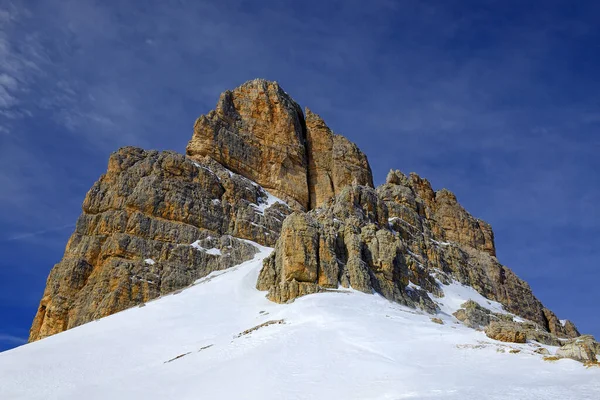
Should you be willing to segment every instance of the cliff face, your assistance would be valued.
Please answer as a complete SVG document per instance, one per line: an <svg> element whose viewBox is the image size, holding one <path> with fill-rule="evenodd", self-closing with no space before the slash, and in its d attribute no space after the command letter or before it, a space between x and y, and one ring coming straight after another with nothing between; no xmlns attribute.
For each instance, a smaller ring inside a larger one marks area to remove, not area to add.
<svg viewBox="0 0 600 400"><path fill-rule="evenodd" d="M300 107L275 83L257 80L246 83L232 91L227 91L221 94L216 109L198 119L195 124L193 136L186 149L187 155L194 159L200 156L209 156L231 170L249 178L296 208L307 209L309 202L307 189L306 156L304 122Z"/></svg>
<svg viewBox="0 0 600 400"><path fill-rule="evenodd" d="M292 211L284 204L274 202L262 188L242 176L232 173L211 159L192 160L172 152L147 151L131 147L122 149L110 156L107 173L90 189L83 203L83 212L68 243L62 260L52 269L30 333L30 342L114 313L184 287L213 271L230 267L253 257L256 248L240 239L247 239L266 245L275 245L284 218Z"/></svg>
<svg viewBox="0 0 600 400"><path fill-rule="evenodd" d="M541 328L561 337L570 337L577 334L570 329L571 324L561 324L555 315L534 296L529 286L496 259L492 228L486 223L473 217L458 204L454 195L447 190L433 191L428 181L414 174L407 177L399 171L390 171L385 183L376 189L358 185L348 186L331 201L308 213L294 213L284 222L280 238L273 253L266 261L257 284L257 289L268 291L268 298L277 302L287 302L300 296L342 286L369 293L376 291L391 300L431 312L437 311L437 303L445 301L439 285L456 281L472 287L489 299L502 303L508 311L538 324Z"/></svg>
<svg viewBox="0 0 600 400"><path fill-rule="evenodd" d="M306 137L308 160L308 176L309 208L313 209L319 206L337 194L347 185L355 184L373 187L373 180L371 170L367 158L358 147L343 136L334 134L325 123L321 117L306 108Z"/></svg>
<svg viewBox="0 0 600 400"><path fill-rule="evenodd" d="M434 191L428 181L412 174L408 177L396 170L389 173L386 183L375 189L367 156L344 137L334 134L318 115L302 108L275 83L256 79L220 96L216 109L197 119L185 156L172 152L146 151L128 146L111 155L107 172L88 192L75 231L68 242L63 259L52 269L30 333L31 342L183 288L215 270L224 269L252 258L257 249L243 239L276 248L262 268L257 285L272 301L287 302L306 294L348 286L369 293L375 291L392 300L434 313L443 299L441 284L456 280L503 304L506 309L559 336L577 336L577 329L570 323L563 324L534 297L529 286L496 260L493 232L488 224L471 216L448 190Z"/></svg>
<svg viewBox="0 0 600 400"><path fill-rule="evenodd" d="M209 156L229 169L247 177L278 197L282 198L293 208L299 210L309 210L336 194L347 185L352 183L373 186L371 170L366 157L355 145L339 135L334 135L321 118L307 110L306 120L299 105L275 83L258 79L246 83L232 91L226 91L221 95L216 109L198 119L195 124L193 136L186 149L187 155L193 159L204 156Z"/></svg>

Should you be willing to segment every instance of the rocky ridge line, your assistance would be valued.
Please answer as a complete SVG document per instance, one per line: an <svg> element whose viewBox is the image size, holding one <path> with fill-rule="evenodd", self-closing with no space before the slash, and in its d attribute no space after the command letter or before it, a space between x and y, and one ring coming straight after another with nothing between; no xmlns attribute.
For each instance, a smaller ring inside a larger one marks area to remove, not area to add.
<svg viewBox="0 0 600 400"><path fill-rule="evenodd" d="M533 322L546 331L560 337L570 337L578 334L575 329L567 329L533 294L528 284L520 279L508 268L500 264L496 258L492 229L488 224L473 217L460 206L452 193L446 190L434 191L428 181L413 173L407 177L399 171L390 171L384 184L375 189L358 185L347 186L342 192L321 207L307 213L295 212L285 220L274 252L265 261L257 283L257 289L268 291L267 297L273 301L282 303L292 301L297 297L339 287L350 287L366 293L378 292L388 299L433 313L439 309L436 303L443 302L443 285L456 281L472 287L485 297L503 304L507 311Z"/></svg>
<svg viewBox="0 0 600 400"><path fill-rule="evenodd" d="M257 285L272 301L287 302L303 295L344 286L367 292L375 291L394 301L435 312L443 298L442 284L457 281L470 286L486 297L502 303L506 309L536 324L549 333L564 337L576 335L576 328L568 329L533 296L529 286L496 260L493 232L489 224L471 216L448 190L434 191L428 181L414 174L407 176L396 170L389 173L385 184L375 189L367 157L350 141L332 132L319 115L303 109L276 83L258 79L221 94L216 109L197 119L185 156L172 152L147 151L129 147L112 154L107 171L87 194L76 229L68 243L63 259L53 268L31 330L31 342L185 287L214 270L226 268L251 258L256 249L238 237L276 248L265 263Z"/></svg>

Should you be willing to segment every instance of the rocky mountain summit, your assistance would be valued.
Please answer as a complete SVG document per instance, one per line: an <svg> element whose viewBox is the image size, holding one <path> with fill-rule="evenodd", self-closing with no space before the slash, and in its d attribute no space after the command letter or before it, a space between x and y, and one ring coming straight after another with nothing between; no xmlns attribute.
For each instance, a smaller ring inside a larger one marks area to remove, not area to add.
<svg viewBox="0 0 600 400"><path fill-rule="evenodd" d="M74 232L67 245L63 259L52 270L30 332L30 342L111 314L185 287L213 271L230 267L252 258L256 250L242 239L268 246L275 246L284 219L294 210L307 210L335 195L351 183L373 186L371 170L365 155L344 137L333 134L320 117L307 110L306 119L299 105L274 82L254 80L221 95L216 108L196 121L193 136L187 147L187 156L171 152L158 152L126 147L111 155L107 171L87 194Z"/></svg>
<svg viewBox="0 0 600 400"><path fill-rule="evenodd" d="M187 146L186 153L192 159L208 156L230 169L256 182L271 193L287 202L292 208L305 211L313 208L341 191L345 186L354 183L373 187L372 173L366 157L355 145L342 136L333 134L321 118L307 109L304 116L300 107L277 83L263 80L255 80L246 83L235 89L221 94L216 109L201 117L196 121L192 138Z"/></svg>
<svg viewBox="0 0 600 400"><path fill-rule="evenodd" d="M199 278L253 258L257 250L249 241L275 248L264 264L256 284L272 301L284 303L312 293L349 288L368 293L377 292L388 299L435 314L444 306L444 285L458 283L472 287L484 297L502 304L507 314L501 316L485 311L485 304L468 304L455 318L474 328L501 333L503 337L525 338L555 344L580 335L572 322L561 321L533 295L530 286L497 260L492 226L468 213L449 190L434 191L426 178L391 170L384 184L375 188L367 157L356 145L332 131L318 115L299 106L277 83L256 79L220 95L216 109L198 118L185 155L126 147L111 154L107 171L89 191L62 260L52 270L30 333L31 342L190 286ZM599 348L585 340L587 350ZM520 329L529 329L523 335L514 332Z"/></svg>

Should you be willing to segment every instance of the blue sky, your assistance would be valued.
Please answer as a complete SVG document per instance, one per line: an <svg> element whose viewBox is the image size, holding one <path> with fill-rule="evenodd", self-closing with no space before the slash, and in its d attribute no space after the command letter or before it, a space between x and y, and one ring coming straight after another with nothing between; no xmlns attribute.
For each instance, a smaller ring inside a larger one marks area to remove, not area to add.
<svg viewBox="0 0 600 400"><path fill-rule="evenodd" d="M184 152L195 118L213 108L220 92L257 77L275 80L302 105L320 114L333 130L355 141L368 155L378 185L391 167L427 177L436 189L449 188L472 214L493 224L499 259L531 284L535 294L562 318L574 319L580 330L600 336L600 271L597 267L600 256L600 157L600 30L600 3L593 1L396 1L184 1L0 0L0 285L0 350L24 343L50 268L60 260L87 190L104 171L109 153L124 145Z"/></svg>

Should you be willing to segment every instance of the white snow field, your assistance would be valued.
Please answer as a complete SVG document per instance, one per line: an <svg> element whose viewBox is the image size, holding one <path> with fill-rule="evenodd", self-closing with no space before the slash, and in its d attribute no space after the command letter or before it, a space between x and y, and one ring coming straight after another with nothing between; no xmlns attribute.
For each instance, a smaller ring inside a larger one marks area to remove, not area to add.
<svg viewBox="0 0 600 400"><path fill-rule="evenodd" d="M534 344L514 345L489 340L483 333L461 326L447 313L471 295L481 300L472 289L453 285L446 287L449 295L441 300L445 312L438 315L446 324L432 323L430 316L388 301L380 296L342 290L303 297L291 304L281 305L270 302L254 287L262 260L271 250L260 246L261 252L253 260L202 279L189 289L39 341L0 354L0 400L33 399L111 399L330 399L600 399L600 368L587 368L572 360L544 361L543 356L533 353ZM239 336L243 332L266 322L280 320L284 323L273 323Z"/></svg>

